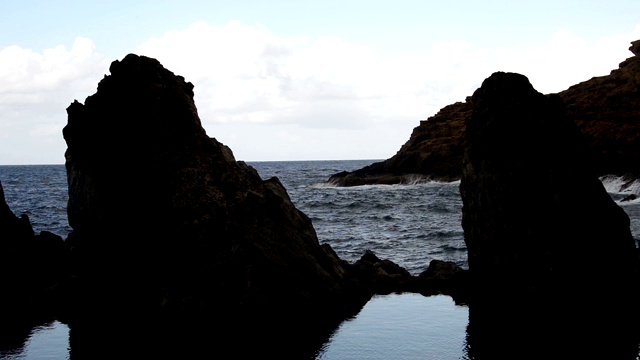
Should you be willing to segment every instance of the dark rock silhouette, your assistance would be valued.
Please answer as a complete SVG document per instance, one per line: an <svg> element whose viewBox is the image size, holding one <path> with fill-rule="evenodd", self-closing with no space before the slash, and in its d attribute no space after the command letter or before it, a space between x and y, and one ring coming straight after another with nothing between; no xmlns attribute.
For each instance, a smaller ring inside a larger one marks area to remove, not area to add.
<svg viewBox="0 0 640 360"><path fill-rule="evenodd" d="M359 278L363 279L371 293L382 294L388 294L392 292L405 291L410 288L415 279L407 270L389 260L383 259L379 259L372 251L367 251L354 265L355 270L360 274Z"/></svg>
<svg viewBox="0 0 640 360"><path fill-rule="evenodd" d="M598 176L611 175L626 175L637 179L640 175L640 95L637 85L640 81L640 40L632 42L629 49L634 55L621 63L618 69L612 71L609 75L591 78L558 93L559 97L566 103L566 116L575 122L585 137L589 147L593 153L593 166ZM435 115L423 121L414 129L410 138L393 157L388 159L351 172L342 172L331 176L328 181L339 186L348 186L368 184L403 184L416 179L449 181L459 180L462 174L462 157L464 150L464 121L471 113L471 105L468 100L445 106Z"/></svg>
<svg viewBox="0 0 640 360"><path fill-rule="evenodd" d="M427 296L442 294L450 296L458 304L466 304L470 295L468 290L469 286L468 271L452 262L443 261L435 259L430 262L427 269L417 276L411 275L407 270L387 259L380 259L372 251L366 251L364 255L350 267L358 280L358 286L367 290L372 294L384 294L408 292L421 294Z"/></svg>
<svg viewBox="0 0 640 360"><path fill-rule="evenodd" d="M16 216L6 203L3 188L0 182L0 286L3 294L0 298L0 308L11 310L0 312L0 317L7 321L6 317L38 317L43 307L51 307L53 302L57 301L54 291L67 276L67 254L62 237L43 230L40 234L35 234L27 215Z"/></svg>
<svg viewBox="0 0 640 360"><path fill-rule="evenodd" d="M524 75L498 72L491 75L472 96L473 113L466 123L466 149L460 190L463 202L463 228L468 251L469 274L472 280L470 311L470 325L473 342L483 358L501 358L515 349L534 348L524 357L539 358L553 349L555 354L577 358L579 354L595 354L608 351L609 358L637 353L636 308L638 297L638 252L630 231L628 216L610 197L596 175L587 145L575 124L566 117L563 104L558 95L546 96L536 91Z"/></svg>
<svg viewBox="0 0 640 360"><path fill-rule="evenodd" d="M27 341L32 328L51 321L59 306L64 301L60 290L68 276L68 253L65 248L63 239L55 234L45 231L35 234L27 215L16 216L6 203L3 188L0 182L0 342L0 352L11 353L12 349L21 349Z"/></svg>
<svg viewBox="0 0 640 360"><path fill-rule="evenodd" d="M418 287L414 291L426 296L441 294L449 295L458 304L469 304L471 293L469 290L471 286L469 271L461 268L453 262L434 259L430 263L427 269L418 275Z"/></svg>
<svg viewBox="0 0 640 360"><path fill-rule="evenodd" d="M511 73L493 73L473 95L473 114L467 123L467 149L464 161L464 174L460 186L463 203L463 226L470 270L484 278L493 279L505 276L505 281L517 280L522 287L536 290L546 288L555 281L571 279L572 286L584 281L592 285L599 281L606 282L613 276L620 279L634 273L637 266L637 256L626 213L611 199L591 168L591 159L583 139L576 126L565 117L562 101L556 96L545 96L535 91L525 76ZM597 258L601 266L591 266Z"/></svg>
<svg viewBox="0 0 640 360"><path fill-rule="evenodd" d="M193 85L166 69L156 59L130 54L119 61L114 61L95 94L86 98L84 105L75 100L67 109L69 122L62 132L68 146L65 156L69 188L68 217L73 231L66 240L70 252L71 276L68 282L68 302L63 316L70 325L73 353L95 357L95 351L112 341L137 344L140 351L147 349L143 344L152 344L162 358L183 343L195 354L206 349L197 345L200 340L219 349L234 350L234 355L275 354L295 358L321 345L326 335L345 318L356 313L372 295L367 288L361 286L346 262L339 259L328 245L320 245L310 219L293 205L285 189L277 178L262 180L254 168L235 160L230 149L207 135L201 124L193 98ZM143 333L122 331L123 323L129 329L145 329ZM286 339L298 338L294 345ZM160 346L165 341L173 346Z"/></svg>
<svg viewBox="0 0 640 360"><path fill-rule="evenodd" d="M292 204L286 191L277 178L262 180L256 171L242 162L235 161L231 150L206 134L201 125L193 99L193 85L166 69L155 59L130 54L120 61L113 61L108 75L98 84L98 91L82 104L76 101L68 107L68 125L63 129L68 148L65 156L69 187L68 215L73 231L67 241L71 250L73 269L80 289L78 302L84 304L97 303L122 310L143 309L165 314L268 316L280 320L287 318L301 322L316 319L339 318L363 305L369 295L355 289L344 265L328 246L320 246L310 219Z"/></svg>

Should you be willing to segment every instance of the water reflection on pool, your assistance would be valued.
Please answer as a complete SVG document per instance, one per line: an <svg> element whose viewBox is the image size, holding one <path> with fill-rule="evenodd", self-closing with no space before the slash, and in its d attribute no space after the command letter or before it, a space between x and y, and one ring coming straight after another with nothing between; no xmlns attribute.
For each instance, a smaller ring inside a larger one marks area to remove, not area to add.
<svg viewBox="0 0 640 360"><path fill-rule="evenodd" d="M465 359L466 331L468 320L468 308L464 306L457 306L449 296L442 295L426 297L419 294L393 294L373 297L354 318L346 321L333 333L329 340L318 352L316 360L351 359L363 360L382 359Z"/></svg>
<svg viewBox="0 0 640 360"><path fill-rule="evenodd" d="M378 296L373 297L354 318L343 322L316 353L316 360L350 360L396 359L400 360L415 359L436 359L443 360L467 358L465 350L466 344L466 329L468 322L468 307L456 305L450 297L442 295L426 297L418 294L407 293ZM55 321L33 328L25 336L23 344L10 349L0 349L0 360L70 359L69 326L60 322Z"/></svg>
<svg viewBox="0 0 640 360"><path fill-rule="evenodd" d="M53 321L46 324L34 327L30 332L23 345L17 348L0 350L0 359L5 360L56 360L69 359L69 329L67 325L57 321Z"/></svg>

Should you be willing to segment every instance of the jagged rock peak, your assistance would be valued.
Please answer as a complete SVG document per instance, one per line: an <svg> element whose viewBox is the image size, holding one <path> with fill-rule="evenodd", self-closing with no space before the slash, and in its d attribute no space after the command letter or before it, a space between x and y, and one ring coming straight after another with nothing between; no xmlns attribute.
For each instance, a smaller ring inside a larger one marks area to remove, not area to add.
<svg viewBox="0 0 640 360"><path fill-rule="evenodd" d="M193 99L193 85L163 67L157 60L148 57L129 54L120 61L114 61L110 67L111 75L107 75L99 82L97 93L86 98L84 105L75 100L67 110L69 116L67 125L62 131L68 146L67 156L72 156L77 161L81 161L85 158L97 156L102 160L108 161L108 157L127 156L122 152L134 149L144 135L154 139L144 143L153 147L145 151L139 145L136 150L149 155L174 143L173 148L184 146L188 149L194 144L201 141L207 135L201 125ZM114 138L122 142L120 146L112 146ZM93 114L84 114L91 110Z"/></svg>
<svg viewBox="0 0 640 360"><path fill-rule="evenodd" d="M304 318L321 312L316 307L323 303L324 314L330 317L357 303L361 305L365 294L356 299L347 287L344 265L327 247L321 247L309 218L292 204L284 188L277 178L263 180L254 169L234 159L230 149L207 135L202 127L193 98L193 85L163 67L156 59L130 54L110 66L111 74L100 81L97 92L86 99L85 104L74 102L67 110L69 119L63 133L67 142L66 164L69 187L69 221L74 230L67 240L72 250L73 272L88 289L82 293L96 293L95 298L118 302L123 292L135 292L137 304L118 304L125 307L133 305L146 309L215 313L232 308L246 314Z"/></svg>
<svg viewBox="0 0 640 360"><path fill-rule="evenodd" d="M628 216L609 196L591 167L592 163L583 138L574 123L565 116L563 104L557 95L543 95L533 88L526 77L521 74L498 72L486 79L473 95L473 113L466 123L466 149L460 190L463 202L463 226L468 252L470 271L489 283L496 282L501 289L539 292L562 291L584 294L594 287L604 286L613 279L620 280L620 292L630 290L629 283L636 280L638 262L635 244L630 232Z"/></svg>

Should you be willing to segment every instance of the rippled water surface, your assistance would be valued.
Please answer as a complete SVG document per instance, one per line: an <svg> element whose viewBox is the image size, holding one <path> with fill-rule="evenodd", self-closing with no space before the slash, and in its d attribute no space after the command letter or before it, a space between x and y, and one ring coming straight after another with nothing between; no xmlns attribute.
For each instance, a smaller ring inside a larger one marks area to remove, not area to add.
<svg viewBox="0 0 640 360"><path fill-rule="evenodd" d="M335 187L326 183L330 175L345 170L355 170L371 163L373 161L316 161L312 162L269 162L251 163L263 177L277 176L283 183L296 206L310 217L321 242L329 243L341 258L353 262L360 258L366 250L373 250L379 257L392 260L415 275L425 270L432 259L455 261L458 265L466 267L466 249L460 222L462 204L459 193L459 182L447 183L434 182L414 185L372 185L352 187Z"/></svg>
<svg viewBox="0 0 640 360"><path fill-rule="evenodd" d="M66 238L71 229L68 224L66 210L68 195L68 189L65 169L63 165L22 165L20 166L0 166L0 181L4 190L6 201L12 211L18 216L25 213L30 220L36 233L46 230Z"/></svg>

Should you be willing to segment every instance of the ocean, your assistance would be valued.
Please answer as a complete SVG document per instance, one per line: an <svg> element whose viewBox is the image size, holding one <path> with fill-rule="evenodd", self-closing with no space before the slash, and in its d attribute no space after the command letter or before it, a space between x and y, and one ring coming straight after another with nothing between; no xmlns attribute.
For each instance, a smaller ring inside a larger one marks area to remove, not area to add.
<svg viewBox="0 0 640 360"><path fill-rule="evenodd" d="M378 257L391 260L416 275L427 269L430 261L435 259L454 262L467 269L466 252L461 224L462 204L459 193L459 182L433 182L404 185L372 185L353 187L334 187L326 181L332 174L358 169L379 160L346 160L342 161L307 161L249 162L265 180L276 175L286 188L294 204L311 218L320 242L330 244L342 259L355 263L367 250L373 251ZM469 359L466 346L466 329L468 321L468 308L454 304L450 297L441 295L426 297L416 294L391 294L372 298L355 317L344 321L317 351L314 358L323 360L344 359ZM71 230L66 217L67 185L64 165L24 165L20 166L0 166L0 177L8 204L16 215L27 214L36 232L47 230L65 238ZM0 359L69 359L71 351L67 325L55 320L31 329L21 342L0 343ZM618 177L603 177L602 182L612 197L630 215L633 238L640 239L640 200L622 201L627 195L640 193L638 182L628 183Z"/></svg>

